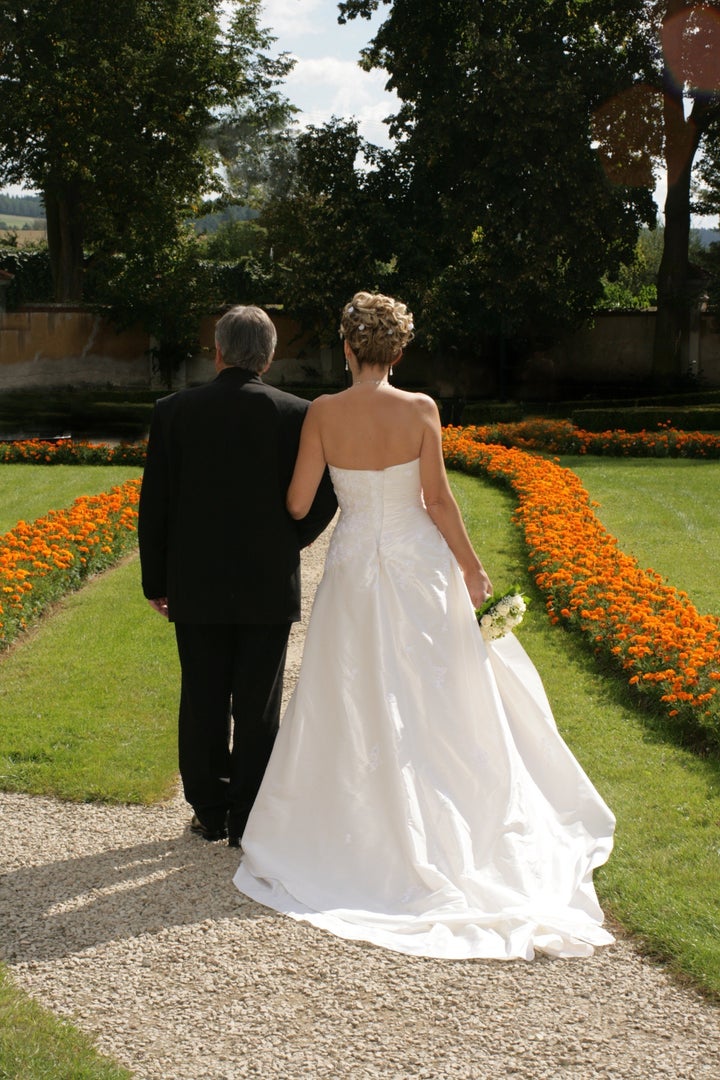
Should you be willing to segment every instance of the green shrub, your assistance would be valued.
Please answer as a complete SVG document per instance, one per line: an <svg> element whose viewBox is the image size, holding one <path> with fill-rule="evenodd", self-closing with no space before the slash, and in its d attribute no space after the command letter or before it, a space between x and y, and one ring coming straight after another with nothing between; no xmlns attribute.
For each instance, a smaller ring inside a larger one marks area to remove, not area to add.
<svg viewBox="0 0 720 1080"><path fill-rule="evenodd" d="M7 303L10 310L14 310L24 304L52 302L54 295L49 253L46 246L30 245L22 248L8 247L0 248L0 268L14 276L7 290Z"/></svg>
<svg viewBox="0 0 720 1080"><path fill-rule="evenodd" d="M525 416L525 409L522 403L514 402L508 402L504 403L494 402L476 401L465 405L462 415L462 425L481 425L491 423L507 423L521 421Z"/></svg>
<svg viewBox="0 0 720 1080"><path fill-rule="evenodd" d="M584 408L572 410L571 420L580 428L586 431L595 432L618 430L637 432L665 427L686 431L720 431L720 406L652 406L626 407L616 406L611 408Z"/></svg>

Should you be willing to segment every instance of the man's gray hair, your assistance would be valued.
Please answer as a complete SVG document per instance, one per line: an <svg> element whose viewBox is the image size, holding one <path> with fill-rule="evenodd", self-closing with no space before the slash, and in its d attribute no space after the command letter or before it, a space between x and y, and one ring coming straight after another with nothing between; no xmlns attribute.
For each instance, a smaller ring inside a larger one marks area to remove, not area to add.
<svg viewBox="0 0 720 1080"><path fill-rule="evenodd" d="M265 371L273 357L277 342L277 332L269 316L261 308L251 305L239 305L230 309L218 320L215 330L215 341L226 365L240 367L258 373Z"/></svg>

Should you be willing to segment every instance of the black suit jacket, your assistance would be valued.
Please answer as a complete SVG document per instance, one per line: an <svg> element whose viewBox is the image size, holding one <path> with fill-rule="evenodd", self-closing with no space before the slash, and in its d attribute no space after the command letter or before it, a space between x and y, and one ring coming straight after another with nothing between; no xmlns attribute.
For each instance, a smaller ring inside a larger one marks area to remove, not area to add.
<svg viewBox="0 0 720 1080"><path fill-rule="evenodd" d="M300 432L309 402L265 384L252 372L230 366L204 386L178 392L158 401L153 413L140 499L138 528L143 592L148 599L166 597L172 622L264 624L298 620L300 613L299 550L317 537L333 517L337 504L327 471L308 517L296 523L285 510L285 498L297 454Z"/></svg>

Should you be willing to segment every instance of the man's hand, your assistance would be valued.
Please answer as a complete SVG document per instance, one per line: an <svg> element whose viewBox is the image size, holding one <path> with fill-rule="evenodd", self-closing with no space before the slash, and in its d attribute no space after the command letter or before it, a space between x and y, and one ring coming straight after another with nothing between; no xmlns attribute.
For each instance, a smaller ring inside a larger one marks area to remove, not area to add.
<svg viewBox="0 0 720 1080"><path fill-rule="evenodd" d="M151 599L147 601L154 610L166 618L168 618L168 612L167 597Z"/></svg>

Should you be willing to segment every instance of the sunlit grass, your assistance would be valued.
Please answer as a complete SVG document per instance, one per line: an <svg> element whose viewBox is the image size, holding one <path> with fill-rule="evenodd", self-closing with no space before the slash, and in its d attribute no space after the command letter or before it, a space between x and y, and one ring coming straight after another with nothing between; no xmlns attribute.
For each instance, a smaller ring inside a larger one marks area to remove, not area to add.
<svg viewBox="0 0 720 1080"><path fill-rule="evenodd" d="M51 510L70 506L75 498L84 495L96 495L139 475L143 471L136 467L114 466L98 466L2 464L0 468L0 534L7 532L16 525L19 520L32 521L47 514Z"/></svg>
<svg viewBox="0 0 720 1080"><path fill-rule="evenodd" d="M152 612L141 594L138 558L134 555L113 571L104 573L57 605L51 617L44 619L34 631L19 640L0 660L0 785L4 790L53 795L72 800L95 800L145 803L168 797L174 785L176 769L176 720L179 677L174 635L168 623Z"/></svg>
<svg viewBox="0 0 720 1080"><path fill-rule="evenodd" d="M521 531L510 523L514 503L511 494L455 472L450 479L477 549L499 590L517 581L535 600L517 635L540 671L562 735L618 819L615 848L608 864L595 875L599 894L607 913L639 938L645 949L707 991L720 997L720 900L717 885L720 874L720 762L713 758L701 758L675 744L662 723L650 723L615 672L603 672L582 640L547 618L542 598L528 572ZM627 462L610 463L620 473ZM679 553L683 547L680 536L674 536Z"/></svg>
<svg viewBox="0 0 720 1080"><path fill-rule="evenodd" d="M619 460L584 457L561 457L561 463L575 472L592 498L600 504L595 510L596 516L618 540L623 551L635 557L642 566L654 569L676 588L685 590L701 613L720 614L720 576L717 571L720 530L720 462L677 459L635 459Z"/></svg>
<svg viewBox="0 0 720 1080"><path fill-rule="evenodd" d="M131 1080L131 1073L101 1056L93 1047L91 1040L65 1021L61 1020L40 1006L15 987L6 972L0 967L0 1079L5 1080Z"/></svg>

